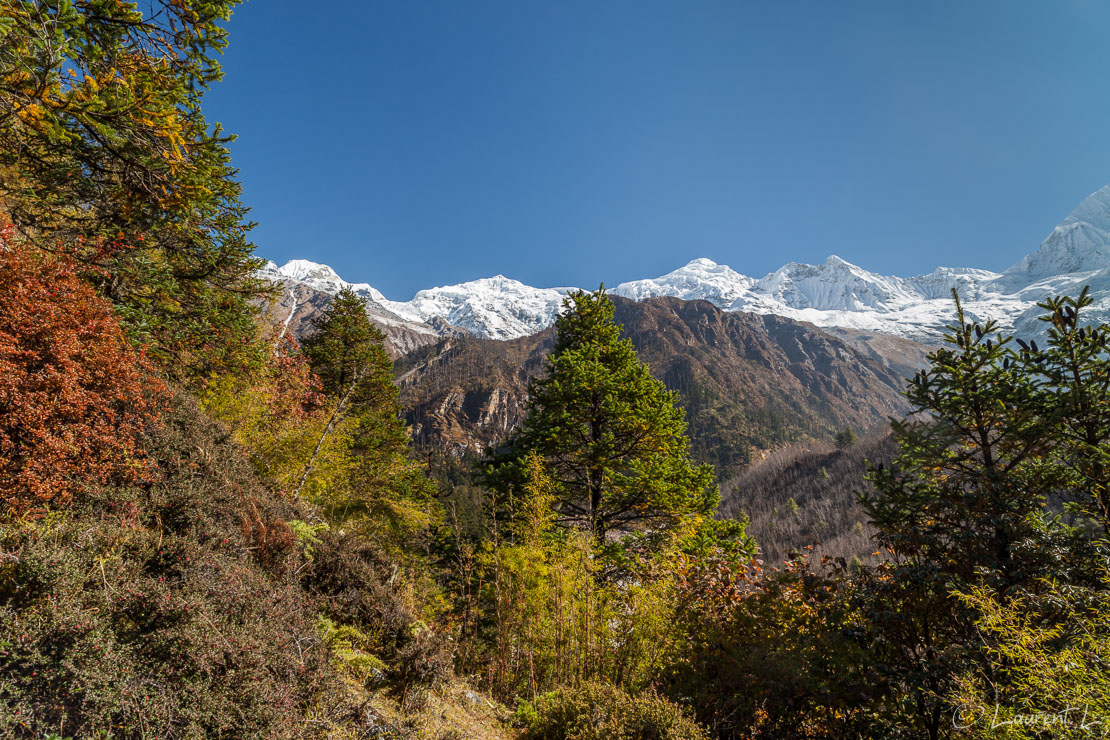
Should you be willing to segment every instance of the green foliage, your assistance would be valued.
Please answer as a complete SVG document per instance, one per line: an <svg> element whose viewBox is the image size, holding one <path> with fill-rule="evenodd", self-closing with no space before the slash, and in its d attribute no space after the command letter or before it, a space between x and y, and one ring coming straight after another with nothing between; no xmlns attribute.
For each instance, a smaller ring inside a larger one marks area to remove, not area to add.
<svg viewBox="0 0 1110 740"><path fill-rule="evenodd" d="M894 554L895 560L870 574L866 602L869 623L886 677L892 682L891 723L934 737L949 734L955 676L983 669L987 664L973 610L951 592L992 593L1004 604L1014 598L1038 595L1046 577L1071 585L1093 584L1094 551L1087 535L1100 520L1101 445L1107 443L1104 404L1109 400L1105 370L1104 329L1079 329L1078 311L1090 301L1082 296L1079 300L1057 299L1041 304L1053 326L1047 350L1004 336L992 321L983 326L967 322L957 299L958 321L946 339L951 346L930 355L931 367L914 378L907 393L917 416L893 426L901 450L890 468L873 468L867 476L876 491L861 498L877 530L879 543ZM1077 501L1082 518L1073 527L1049 510L1050 498Z"/></svg>
<svg viewBox="0 0 1110 740"><path fill-rule="evenodd" d="M517 717L529 723L524 735L525 740L709 740L710 734L695 722L677 705L651 691L629 694L611 685L591 682L576 688L566 688L538 697L533 707L517 712Z"/></svg>
<svg viewBox="0 0 1110 740"><path fill-rule="evenodd" d="M293 519L286 522L297 541L301 546L302 553L306 561L311 562L314 557L314 547L322 542L318 535L330 527L326 522L309 523L305 521Z"/></svg>
<svg viewBox="0 0 1110 740"><path fill-rule="evenodd" d="M961 676L952 702L959 709L956 720L968 737L1030 740L1049 736L1063 740L1098 737L1110 730L1110 675L1105 671L1110 655L1110 580L1104 579L1097 590L1047 582L1041 594L1006 601L979 585L960 598L978 614L977 625L987 642L988 668Z"/></svg>
<svg viewBox="0 0 1110 740"><path fill-rule="evenodd" d="M1081 312L1093 302L1086 287L1078 298L1056 297L1037 304L1046 313L1038 318L1048 324L1048 345L1044 350L1022 343L1021 357L1038 378L1043 392L1048 395L1048 411L1046 422L1052 435L1054 464L1068 475L1069 498L1080 514L1101 529L1104 535L1110 536L1110 447L1106 443L1110 436L1110 328L1105 324L1094 326L1084 325Z"/></svg>
<svg viewBox="0 0 1110 740"><path fill-rule="evenodd" d="M229 427L235 441L250 452L250 459L259 474L285 492L291 492L302 480L306 462L315 452L317 460L302 485L312 492L325 488L344 475L352 463L342 435L323 435L337 403L319 392L320 384L295 340L286 335L278 340L258 338L260 362L233 372L224 373L211 378L199 395L206 412Z"/></svg>
<svg viewBox="0 0 1110 740"><path fill-rule="evenodd" d="M556 533L553 528L553 486L541 468L541 460L533 454L528 461L530 480L522 493L510 531L514 539L501 543L497 537L478 557L486 586L480 594L489 620L482 633L490 643L488 658L491 690L498 696L528 695L573 680L591 671L588 663L597 652L599 595L594 588L594 569L589 544L582 532Z"/></svg>
<svg viewBox="0 0 1110 740"><path fill-rule="evenodd" d="M320 378L322 391L333 405L326 425L320 432L315 453L305 459L302 476L305 481L319 466L319 454L326 444L340 445L347 459L341 466L341 474L328 478L324 484L306 490L311 499L324 507L332 518L347 520L399 546L411 544L411 534L424 530L440 515L432 495L434 488L422 464L412 458L410 438L399 414L398 393L382 333L369 322L364 301L347 288L339 293L329 307L314 320L313 332L304 341L304 351L314 373Z"/></svg>
<svg viewBox="0 0 1110 740"><path fill-rule="evenodd" d="M939 564L947 574L970 580L978 567L988 568L1001 589L1041 573L1043 547L1032 547L1047 536L1044 508L1047 494L1059 483L1058 469L1046 459L1051 437L1042 397L1032 376L1010 348L1011 338L1000 335L993 321L982 327L965 322L961 308L958 325L946 339L955 349L942 349L930 356L932 366L912 379L907 395L919 417L893 425L901 452L889 469L874 469L867 476L881 495L864 495L863 502L879 531L879 542L903 556Z"/></svg>
<svg viewBox="0 0 1110 740"><path fill-rule="evenodd" d="M873 692L874 677L869 672L870 656L851 636L859 615L850 598L853 586L843 567L812 567L801 557L782 570L766 571L754 561L744 568L716 558L690 559L682 572L666 662L658 678L668 694L691 705L698 720L718 737L775 739L866 736L871 720L867 706Z"/></svg>
<svg viewBox="0 0 1110 740"><path fill-rule="evenodd" d="M660 532L677 525L684 517L709 515L716 507L718 497L711 467L690 462L683 413L676 405L676 394L652 377L646 366L638 360L629 340L620 338L620 328L613 323L613 305L602 288L594 293L574 292L565 300L565 311L556 322L556 343L546 362L546 373L530 385L528 415L506 450L495 456L489 477L490 484L504 494L523 485L526 456L533 451L543 456L553 487L559 522L587 530L599 544L608 542L611 534L627 540L634 532Z"/></svg>
<svg viewBox="0 0 1110 740"><path fill-rule="evenodd" d="M382 382L382 376L392 379L392 364L384 350L382 333L367 319L365 302L349 288L343 288L325 310L313 318L312 329L304 342L304 349L314 372L321 380L323 392L332 397L342 396L355 387L364 402L374 402L373 394L387 392L383 386L391 384ZM364 380L367 386L359 387Z"/></svg>
<svg viewBox="0 0 1110 740"><path fill-rule="evenodd" d="M338 625L328 617L321 616L318 623L318 630L325 645L330 648L339 664L360 684L366 686L374 686L384 679L389 668L385 663L368 651L367 647L374 643L361 630L349 625Z"/></svg>
<svg viewBox="0 0 1110 740"><path fill-rule="evenodd" d="M491 692L507 700L521 696L531 697L559 686L599 678L638 688L645 687L658 667L661 643L668 638L673 599L673 564L681 538L677 537L650 562L636 563L635 576L618 581L598 578L598 571L610 561L597 558L593 539L582 530L557 527L553 508L554 487L540 459L534 452L526 459L529 480L512 508L516 516L473 552L463 591L462 670L487 674Z"/></svg>
<svg viewBox="0 0 1110 740"><path fill-rule="evenodd" d="M155 1L140 8L137 3L96 0L83 2L11 0L0 7L0 207L23 233L41 237L41 248L64 250L89 268L88 275L114 304L134 340L147 343L168 373L193 376L238 362L254 330L251 297L264 293L265 285L254 273L261 265L245 235L249 227L226 145L231 139L207 123L200 108L204 91L222 75L214 56L227 45L226 23L237 0Z"/></svg>
<svg viewBox="0 0 1110 740"><path fill-rule="evenodd" d="M858 440L858 436L852 428L846 427L835 434L834 440L837 448L841 450L846 450L855 445Z"/></svg>

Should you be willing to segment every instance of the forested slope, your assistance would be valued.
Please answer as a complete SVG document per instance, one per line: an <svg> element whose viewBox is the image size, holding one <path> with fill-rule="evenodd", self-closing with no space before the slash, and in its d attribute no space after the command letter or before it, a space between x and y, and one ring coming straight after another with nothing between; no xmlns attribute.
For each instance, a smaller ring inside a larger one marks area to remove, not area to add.
<svg viewBox="0 0 1110 740"><path fill-rule="evenodd" d="M662 298L636 302L614 297L615 318L655 376L680 393L696 458L714 464L723 476L736 472L758 457L757 453L802 439L823 439L844 427L868 430L905 411L900 371L856 350L851 344L809 326L778 317L724 312L705 302ZM504 341L456 337L414 351L397 362L403 405L418 446L457 454L480 452L487 445L499 442L522 419L528 381L542 370L542 358L552 344L550 331L530 337Z"/></svg>

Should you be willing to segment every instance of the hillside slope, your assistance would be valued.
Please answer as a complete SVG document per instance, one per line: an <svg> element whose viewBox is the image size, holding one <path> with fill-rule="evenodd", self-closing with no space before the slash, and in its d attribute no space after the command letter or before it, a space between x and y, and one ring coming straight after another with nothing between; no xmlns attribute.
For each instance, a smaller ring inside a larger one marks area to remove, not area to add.
<svg viewBox="0 0 1110 740"><path fill-rule="evenodd" d="M867 559L875 548L872 539L874 532L855 494L869 485L862 479L868 464L889 463L896 451L895 443L890 433L875 433L860 440L849 449L841 450L828 441L798 443L781 449L721 484L720 515L728 517L743 513L750 518L749 531L759 544L762 557L769 563L781 562L792 552L813 545L817 555Z"/></svg>
<svg viewBox="0 0 1110 740"><path fill-rule="evenodd" d="M827 437L846 425L863 431L905 411L902 369L917 363L917 354L885 361L813 326L775 316L725 312L705 301L656 298L638 302L615 297L616 319L654 375L678 392L686 410L695 456L718 466L722 475L748 464L760 452L798 439ZM554 340L550 330L528 337L505 341L455 337L415 350L396 363L407 419L419 447L459 455L476 452L503 439L524 415L528 380L543 370L543 358Z"/></svg>

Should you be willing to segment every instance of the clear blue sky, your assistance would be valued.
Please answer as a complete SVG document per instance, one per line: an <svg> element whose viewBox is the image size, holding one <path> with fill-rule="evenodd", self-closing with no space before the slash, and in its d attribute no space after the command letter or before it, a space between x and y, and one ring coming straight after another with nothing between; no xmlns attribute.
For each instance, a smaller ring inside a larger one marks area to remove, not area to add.
<svg viewBox="0 0 1110 740"><path fill-rule="evenodd" d="M257 228L253 235L262 256L281 262L296 256L329 263L349 280L368 281L396 300L419 289L501 273L537 286L609 284L661 274L703 255L758 277L788 261L819 262L832 253L875 271L905 275L929 271L939 264L1003 269L1029 251L1086 194L1110 182L1110 6L1105 0L724 1L404 0L400 2L255 0L240 7L230 24L231 44L223 60L227 78L208 94L207 115L241 137L231 148Z"/></svg>

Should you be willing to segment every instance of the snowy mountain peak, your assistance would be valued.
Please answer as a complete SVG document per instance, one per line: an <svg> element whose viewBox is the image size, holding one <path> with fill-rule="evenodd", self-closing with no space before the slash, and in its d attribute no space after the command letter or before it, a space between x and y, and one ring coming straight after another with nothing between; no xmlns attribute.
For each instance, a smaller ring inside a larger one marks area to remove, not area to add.
<svg viewBox="0 0 1110 740"><path fill-rule="evenodd" d="M292 280L303 281L311 279L320 279L340 281L338 274L329 266L303 259L293 259L276 269L280 274Z"/></svg>
<svg viewBox="0 0 1110 740"><path fill-rule="evenodd" d="M1001 274L981 269L939 267L929 274L905 278L876 274L832 254L820 265L791 262L757 281L709 258L697 258L660 277L620 283L611 293L636 300L660 296L707 300L724 309L778 315L829 327L844 327L935 341L953 316L952 289L957 290L969 315L979 319L992 318L1027 335L1044 330L1035 319L1035 303L1048 295L1076 294L1089 283L1097 300L1089 316L1102 320L1110 318L1110 189L1109 185L1085 198L1049 235L1035 251ZM418 325L426 332L441 331L444 323L482 337L505 339L532 334L553 324L569 288L535 288L502 275L419 291L409 302L390 301L366 283L352 284L342 280L330 267L306 260L293 260L280 267L268 262L261 274L276 280L292 280L331 294L347 286L369 299L376 310Z"/></svg>
<svg viewBox="0 0 1110 740"><path fill-rule="evenodd" d="M1110 185L1107 185L1086 197L1066 218L1062 224L1083 222L1099 226L1103 228L1110 228Z"/></svg>
<svg viewBox="0 0 1110 740"><path fill-rule="evenodd" d="M673 296L688 300L707 300L722 308L729 306L749 289L755 280L706 258L696 258L680 268L658 278L638 280L619 284L612 292L617 295L637 300L658 296Z"/></svg>
<svg viewBox="0 0 1110 740"><path fill-rule="evenodd" d="M1085 198L1045 239L1037 250L1003 272L1003 281L1014 288L1055 276L1100 270L1110 264L1110 186L1106 186Z"/></svg>
<svg viewBox="0 0 1110 740"><path fill-rule="evenodd" d="M687 263L686 268L693 268L710 269L719 267L719 264L710 259L702 257L703 258L696 258Z"/></svg>
<svg viewBox="0 0 1110 740"><path fill-rule="evenodd" d="M391 303L391 308L399 313L426 321L436 317L442 318L452 325L485 337L503 339L529 335L550 326L558 315L566 290L554 288L535 288L501 274L455 285L438 287L419 291L412 300L405 303Z"/></svg>

